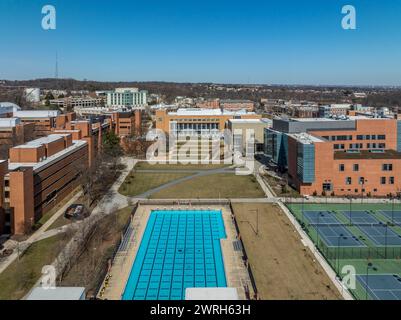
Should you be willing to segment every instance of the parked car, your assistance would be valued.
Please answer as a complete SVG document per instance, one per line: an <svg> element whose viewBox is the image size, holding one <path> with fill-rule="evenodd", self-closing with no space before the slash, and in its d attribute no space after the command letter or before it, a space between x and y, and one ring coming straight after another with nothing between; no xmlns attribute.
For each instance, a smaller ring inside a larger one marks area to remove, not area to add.
<svg viewBox="0 0 401 320"><path fill-rule="evenodd" d="M74 204L70 206L69 206L66 211L64 215L65 218L69 219L78 220L82 220L90 215L89 211L87 210L83 204Z"/></svg>

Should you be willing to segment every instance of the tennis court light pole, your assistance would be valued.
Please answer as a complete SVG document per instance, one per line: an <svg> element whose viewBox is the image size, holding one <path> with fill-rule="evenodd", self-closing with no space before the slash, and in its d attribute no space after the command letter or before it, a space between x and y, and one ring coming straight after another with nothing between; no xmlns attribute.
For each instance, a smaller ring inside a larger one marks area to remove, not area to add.
<svg viewBox="0 0 401 320"><path fill-rule="evenodd" d="M366 287L366 296L365 300L368 300L369 281L369 269L372 269L373 271L377 271L377 268L372 266L374 265L370 262L367 265L367 270Z"/></svg>
<svg viewBox="0 0 401 320"><path fill-rule="evenodd" d="M338 238L337 254L337 272L339 275L339 251L341 238L343 237L343 234L341 233Z"/></svg>
<svg viewBox="0 0 401 320"><path fill-rule="evenodd" d="M394 202L395 198L393 195L392 200L392 224L394 224Z"/></svg>
<svg viewBox="0 0 401 320"><path fill-rule="evenodd" d="M349 204L349 210L350 208L349 213L349 224L352 225L352 198L353 197L349 196L350 203Z"/></svg>
<svg viewBox="0 0 401 320"><path fill-rule="evenodd" d="M388 223L386 223L385 226L385 259L387 259L387 235L388 227Z"/></svg>

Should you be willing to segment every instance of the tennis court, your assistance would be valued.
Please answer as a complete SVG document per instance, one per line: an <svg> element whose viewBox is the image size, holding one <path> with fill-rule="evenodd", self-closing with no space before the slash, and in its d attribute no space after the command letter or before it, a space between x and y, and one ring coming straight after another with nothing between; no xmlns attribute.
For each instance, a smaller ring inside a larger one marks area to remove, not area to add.
<svg viewBox="0 0 401 320"><path fill-rule="evenodd" d="M375 245L380 246L401 246L401 236L394 232L393 229L380 221L370 213L365 211L351 211L351 215L349 211L343 211L344 215L349 219L351 219L352 223L356 225Z"/></svg>
<svg viewBox="0 0 401 320"><path fill-rule="evenodd" d="M349 231L335 216L332 212L326 211L304 211L303 213L304 217L317 231L320 237L323 239L327 246L334 247L358 247L365 246L362 242Z"/></svg>
<svg viewBox="0 0 401 320"><path fill-rule="evenodd" d="M372 275L357 275L357 279L359 282L367 292L369 296L368 298L376 300L401 300L401 279L398 275L384 274L376 274Z"/></svg>
<svg viewBox="0 0 401 320"><path fill-rule="evenodd" d="M381 213L387 217L389 221L393 221L391 220L394 219L394 223L397 224L401 224L401 211L394 211L394 212L390 210L381 210Z"/></svg>

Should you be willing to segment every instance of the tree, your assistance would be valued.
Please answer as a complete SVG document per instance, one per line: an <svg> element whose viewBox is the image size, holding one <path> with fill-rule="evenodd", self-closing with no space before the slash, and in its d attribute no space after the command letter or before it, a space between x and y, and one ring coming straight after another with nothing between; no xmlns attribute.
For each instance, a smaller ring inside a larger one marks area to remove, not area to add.
<svg viewBox="0 0 401 320"><path fill-rule="evenodd" d="M116 157L120 156L123 154L122 149L120 145L120 140L118 136L113 132L110 131L103 135L103 141L102 141L104 153L109 156Z"/></svg>

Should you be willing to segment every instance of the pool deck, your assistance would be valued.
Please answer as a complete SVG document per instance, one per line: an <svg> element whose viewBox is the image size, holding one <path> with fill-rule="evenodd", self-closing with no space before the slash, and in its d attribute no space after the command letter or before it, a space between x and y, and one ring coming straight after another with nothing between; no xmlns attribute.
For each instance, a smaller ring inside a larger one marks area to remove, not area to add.
<svg viewBox="0 0 401 320"><path fill-rule="evenodd" d="M227 286L237 288L239 299L246 300L244 285L248 287L250 291L250 296L253 296L252 287L248 272L242 260L242 251L235 251L233 243L236 239L236 230L232 220L231 211L228 206L216 205L169 206L157 205L139 205L131 222L132 231L126 246L116 254L111 268L108 274L109 280L103 283L103 294L98 294L98 298L110 300L121 300L128 279L150 215L151 210L177 210L181 209L186 210L197 210L201 209L208 210L222 210L222 213L227 239L221 239L221 246L223 257Z"/></svg>

